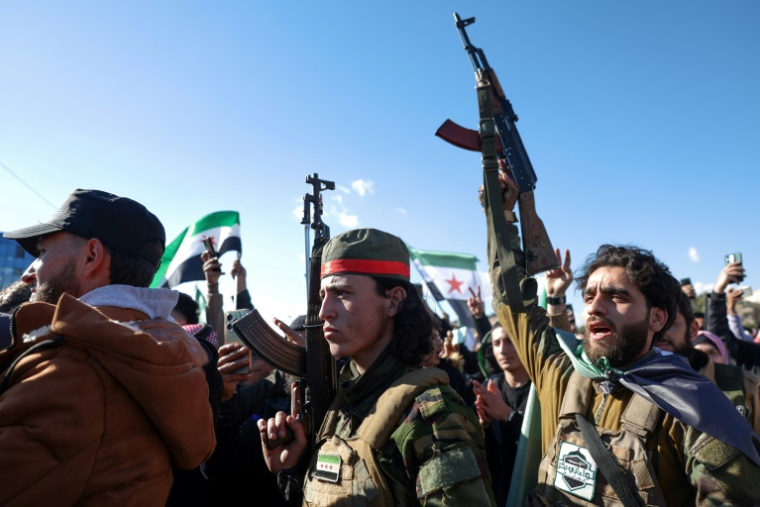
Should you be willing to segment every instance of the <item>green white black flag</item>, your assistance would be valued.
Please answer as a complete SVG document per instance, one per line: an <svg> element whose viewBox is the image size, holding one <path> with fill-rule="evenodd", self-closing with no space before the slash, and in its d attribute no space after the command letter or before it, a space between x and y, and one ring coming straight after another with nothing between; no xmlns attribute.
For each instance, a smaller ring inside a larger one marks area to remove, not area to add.
<svg viewBox="0 0 760 507"><path fill-rule="evenodd" d="M188 227L173 241L168 245L162 258L160 266L151 285L152 288L165 287L171 288L188 281L204 280L203 263L200 256L205 249L204 239L211 238L219 255L229 251L241 252L240 225L239 213L234 211L221 211L207 215Z"/></svg>
<svg viewBox="0 0 760 507"><path fill-rule="evenodd" d="M439 301L446 300L456 313L462 326L471 329L475 329L474 321L467 305L467 301L471 296L470 289L476 293L481 280L476 268L477 258L473 255L419 250L409 247L410 257L434 297Z"/></svg>

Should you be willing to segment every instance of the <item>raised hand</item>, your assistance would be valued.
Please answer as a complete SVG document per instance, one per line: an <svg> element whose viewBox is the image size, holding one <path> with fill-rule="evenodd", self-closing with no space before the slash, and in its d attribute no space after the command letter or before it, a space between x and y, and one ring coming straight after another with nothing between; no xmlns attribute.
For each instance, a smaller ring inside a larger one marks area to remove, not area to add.
<svg viewBox="0 0 760 507"><path fill-rule="evenodd" d="M721 294L725 292L727 286L731 283L738 283L745 278L745 271L741 262L735 262L726 265L721 271L715 285L713 291L718 294Z"/></svg>
<svg viewBox="0 0 760 507"><path fill-rule="evenodd" d="M477 287L477 294L470 286L468 289L471 295L467 302L469 308L472 314L476 319L482 317L484 314L484 304L481 295L481 288L479 284Z"/></svg>
<svg viewBox="0 0 760 507"><path fill-rule="evenodd" d="M571 268L571 258L569 250L565 250L565 258L563 263L560 249L556 248L555 252L558 261L561 265L560 267L546 272L546 287L547 295L551 297L563 297L570 286L574 278Z"/></svg>
<svg viewBox="0 0 760 507"><path fill-rule="evenodd" d="M200 258L204 261L203 269L208 285L218 285L219 278L222 274L221 265L218 261L218 257L211 257L207 251L203 251Z"/></svg>
<svg viewBox="0 0 760 507"><path fill-rule="evenodd" d="M277 318L273 318L273 321L278 328L285 333L287 339L293 343L300 346L305 347L306 345L305 340L294 330L289 326Z"/></svg>

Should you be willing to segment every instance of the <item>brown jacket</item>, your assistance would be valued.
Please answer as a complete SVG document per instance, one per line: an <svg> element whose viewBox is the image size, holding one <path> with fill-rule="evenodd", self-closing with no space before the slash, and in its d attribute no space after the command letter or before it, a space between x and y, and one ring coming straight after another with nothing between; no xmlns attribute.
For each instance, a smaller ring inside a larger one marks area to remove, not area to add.
<svg viewBox="0 0 760 507"><path fill-rule="evenodd" d="M212 416L202 364L208 359L194 338L181 332L164 332L160 340L120 322L144 320L147 316L134 310L111 308L95 309L65 294L56 306L43 303L30 303L22 306L15 315L14 346L0 354L0 382L6 378L10 364L31 347L61 334L65 337L57 346L34 351L20 359L11 372L8 387L0 395L0 505L164 505L172 482L171 464L184 468L195 468L212 454L215 444ZM45 336L20 338L48 324L50 330L34 333Z"/></svg>

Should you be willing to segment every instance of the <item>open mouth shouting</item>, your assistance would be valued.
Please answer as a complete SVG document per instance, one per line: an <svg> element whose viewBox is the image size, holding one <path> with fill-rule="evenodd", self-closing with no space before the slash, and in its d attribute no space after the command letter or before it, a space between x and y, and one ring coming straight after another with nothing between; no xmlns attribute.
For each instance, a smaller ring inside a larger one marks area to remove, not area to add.
<svg viewBox="0 0 760 507"><path fill-rule="evenodd" d="M603 319L596 319L588 323L587 322L588 338L594 341L602 341L612 336L615 332L615 326L611 321L601 318Z"/></svg>

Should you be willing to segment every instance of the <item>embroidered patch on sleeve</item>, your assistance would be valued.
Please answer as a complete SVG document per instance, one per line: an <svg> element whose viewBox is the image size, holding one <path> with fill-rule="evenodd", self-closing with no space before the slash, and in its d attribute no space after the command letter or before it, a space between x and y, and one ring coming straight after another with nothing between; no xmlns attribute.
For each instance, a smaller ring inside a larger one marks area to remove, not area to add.
<svg viewBox="0 0 760 507"><path fill-rule="evenodd" d="M578 497L589 501L594 498L598 467L589 450L562 440L559 451L554 487Z"/></svg>
<svg viewBox="0 0 760 507"><path fill-rule="evenodd" d="M445 407L445 402L440 387L436 386L429 389L415 398L421 414L424 419L429 419Z"/></svg>
<svg viewBox="0 0 760 507"><path fill-rule="evenodd" d="M337 483L340 477L340 472L342 460L338 454L322 454L318 454L317 463L313 475L316 479L333 483Z"/></svg>
<svg viewBox="0 0 760 507"><path fill-rule="evenodd" d="M418 499L422 499L428 495L445 487L450 486L479 477L481 474L474 451L469 446L452 450L438 454L423 464L419 471L416 489Z"/></svg>

